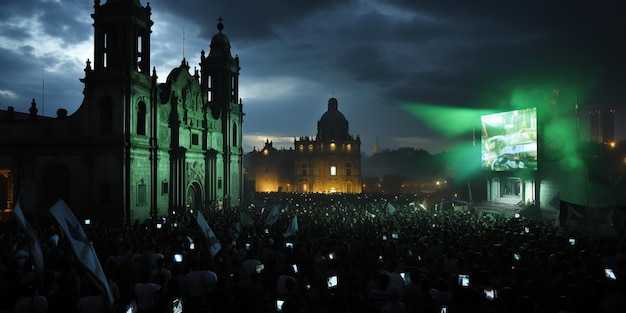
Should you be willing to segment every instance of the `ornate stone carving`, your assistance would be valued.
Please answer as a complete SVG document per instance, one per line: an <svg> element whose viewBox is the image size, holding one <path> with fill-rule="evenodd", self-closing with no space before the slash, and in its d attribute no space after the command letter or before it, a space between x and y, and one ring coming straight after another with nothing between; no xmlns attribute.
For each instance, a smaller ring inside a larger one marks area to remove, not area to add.
<svg viewBox="0 0 626 313"><path fill-rule="evenodd" d="M189 181L194 181L203 182L204 180L204 168L202 164L198 162L192 162L194 163L189 163L187 164Z"/></svg>

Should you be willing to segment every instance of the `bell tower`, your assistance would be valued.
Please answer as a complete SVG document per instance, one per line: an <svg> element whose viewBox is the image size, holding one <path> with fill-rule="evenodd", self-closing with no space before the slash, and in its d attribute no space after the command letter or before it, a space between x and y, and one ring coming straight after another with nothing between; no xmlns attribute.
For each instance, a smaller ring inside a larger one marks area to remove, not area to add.
<svg viewBox="0 0 626 313"><path fill-rule="evenodd" d="M150 121L152 102L152 92L156 83L156 75L150 76L150 36L152 23L150 6L143 7L138 0L109 0L101 6L100 0L95 0L93 17L94 35L94 62L88 60L85 70L85 78L80 80L85 84L84 92L89 125L87 131L93 136L119 135L123 133L127 135L133 134L145 136L150 134Z"/></svg>
<svg viewBox="0 0 626 313"><path fill-rule="evenodd" d="M224 28L221 16L217 25L218 33L212 37L209 55L205 57L205 51L201 52L201 84L207 107L213 119L221 122L222 143L223 149L222 159L223 171L217 174L223 176L218 178L217 188L223 198L225 206L239 205L243 197L243 158L242 135L243 111L238 89L239 85L239 74L240 68L238 55L233 58L230 51L231 47L228 37L221 32ZM221 193L218 189L222 186Z"/></svg>
<svg viewBox="0 0 626 313"><path fill-rule="evenodd" d="M94 0L94 7L95 12L92 16L95 30L94 39L94 70L110 69L116 71L122 70L125 74L134 71L142 73L149 73L150 67L150 34L153 23L150 19L151 13L151 6L142 7L138 0L108 0L104 5L100 5L100 0Z"/></svg>
<svg viewBox="0 0 626 313"><path fill-rule="evenodd" d="M157 160L155 153L156 141L156 71L150 72L150 37L152 24L150 5L144 7L139 0L108 0L103 4L98 0L94 0L93 24L94 30L94 54L93 63L88 59L83 80L85 100L80 109L88 121L84 126L86 134L96 143L105 143L115 148L115 155L106 155L94 153L90 158L97 164L106 160L116 160L115 168L123 169L118 173L104 172L93 178L95 184L106 185L105 189L110 189L112 197L119 195L122 199L125 218L131 220L140 216L154 215L155 209L156 164Z"/></svg>

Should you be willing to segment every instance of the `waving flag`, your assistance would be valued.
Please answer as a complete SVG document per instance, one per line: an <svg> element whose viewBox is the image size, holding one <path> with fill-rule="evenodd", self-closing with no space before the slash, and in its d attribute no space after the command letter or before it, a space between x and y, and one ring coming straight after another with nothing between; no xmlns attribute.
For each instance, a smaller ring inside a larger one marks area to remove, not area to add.
<svg viewBox="0 0 626 313"><path fill-rule="evenodd" d="M16 220L20 227L29 237L30 251L36 271L38 275L40 286L43 286L44 280L44 261L43 254L40 247L39 242L34 231L27 221L22 211L19 201L18 202L13 209L14 220Z"/></svg>
<svg viewBox="0 0 626 313"><path fill-rule="evenodd" d="M428 207L427 200L428 199L424 198L422 203L419 204L420 207L425 210L429 210L427 209Z"/></svg>
<svg viewBox="0 0 626 313"><path fill-rule="evenodd" d="M269 213L266 220L265 225L268 226L275 224L278 219L280 212L280 205L276 204Z"/></svg>
<svg viewBox="0 0 626 313"><path fill-rule="evenodd" d="M214 233L201 213L197 211L197 223L201 230L205 238L208 243L209 250L213 258L221 249L221 243L216 237Z"/></svg>
<svg viewBox="0 0 626 313"><path fill-rule="evenodd" d="M229 236L234 240L237 240L241 233L241 230L240 223L234 223L229 227L228 232Z"/></svg>
<svg viewBox="0 0 626 313"><path fill-rule="evenodd" d="M383 219L386 218L390 217L396 210L396 208L388 201L387 201L383 209L383 211L380 217Z"/></svg>
<svg viewBox="0 0 626 313"><path fill-rule="evenodd" d="M285 238L296 235L298 231L298 223L297 214L292 220L288 227L283 235L284 237Z"/></svg>
<svg viewBox="0 0 626 313"><path fill-rule="evenodd" d="M254 223L254 221L250 213L242 210L239 211L240 215L240 224L243 226L252 226Z"/></svg>
<svg viewBox="0 0 626 313"><path fill-rule="evenodd" d="M351 215L347 215L344 220L343 227L346 229L351 229L353 227L354 223L354 217Z"/></svg>
<svg viewBox="0 0 626 313"><path fill-rule="evenodd" d="M560 192L557 192L549 202L549 206L550 205L554 208L558 210L560 210L561 205L560 204Z"/></svg>
<svg viewBox="0 0 626 313"><path fill-rule="evenodd" d="M108 282L97 256L81 225L63 200L60 200L51 207L50 212L64 232L75 255L77 260L87 269L86 274L102 293L110 311L113 303L113 297L109 287Z"/></svg>

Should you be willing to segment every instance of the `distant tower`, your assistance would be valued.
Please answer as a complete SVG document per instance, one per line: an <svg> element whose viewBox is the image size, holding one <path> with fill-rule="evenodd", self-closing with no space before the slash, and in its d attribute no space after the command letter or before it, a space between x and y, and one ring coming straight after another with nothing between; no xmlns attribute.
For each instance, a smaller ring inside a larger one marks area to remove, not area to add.
<svg viewBox="0 0 626 313"><path fill-rule="evenodd" d="M373 149L372 154L376 154L380 152L379 142L378 137L376 137L376 141Z"/></svg>
<svg viewBox="0 0 626 313"><path fill-rule="evenodd" d="M593 142L600 142L601 140L600 136L599 117L599 111L589 111L589 140Z"/></svg>

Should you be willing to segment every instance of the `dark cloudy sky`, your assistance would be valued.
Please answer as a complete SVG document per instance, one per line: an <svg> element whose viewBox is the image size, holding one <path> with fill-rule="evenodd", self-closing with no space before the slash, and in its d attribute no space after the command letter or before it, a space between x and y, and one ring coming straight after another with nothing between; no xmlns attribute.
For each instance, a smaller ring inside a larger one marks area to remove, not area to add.
<svg viewBox="0 0 626 313"><path fill-rule="evenodd" d="M209 50L210 39L216 32L217 17L224 17L224 33L230 38L233 54L239 55L241 62L240 91L246 115L244 119L245 151L260 147L267 138L276 146L292 147L294 137L315 135L317 119L326 111L328 98L335 97L350 123L350 133L362 137L362 152L371 153L377 137L381 148L415 147L435 153L448 148L460 139L446 137L421 118L402 108L401 103L416 103L446 108L511 109L514 90L567 89L568 99L558 99L564 105L573 105L577 96L582 110L616 108L616 140L625 139L626 109L626 12L622 1L559 0L551 1L509 1L325 0L308 1L276 0L259 1L247 0L154 0L150 2L154 24L151 40L151 62L162 82L170 70L179 65L184 55L192 67L199 62L201 50ZM52 117L60 106L73 113L82 101L82 84L78 81L84 74L85 60L93 58L92 0L19 0L0 3L0 110L13 105L17 111L27 111L33 97L39 104L39 112ZM527 101L544 102L549 100L538 97ZM451 117L448 124L453 125L459 121Z"/></svg>

